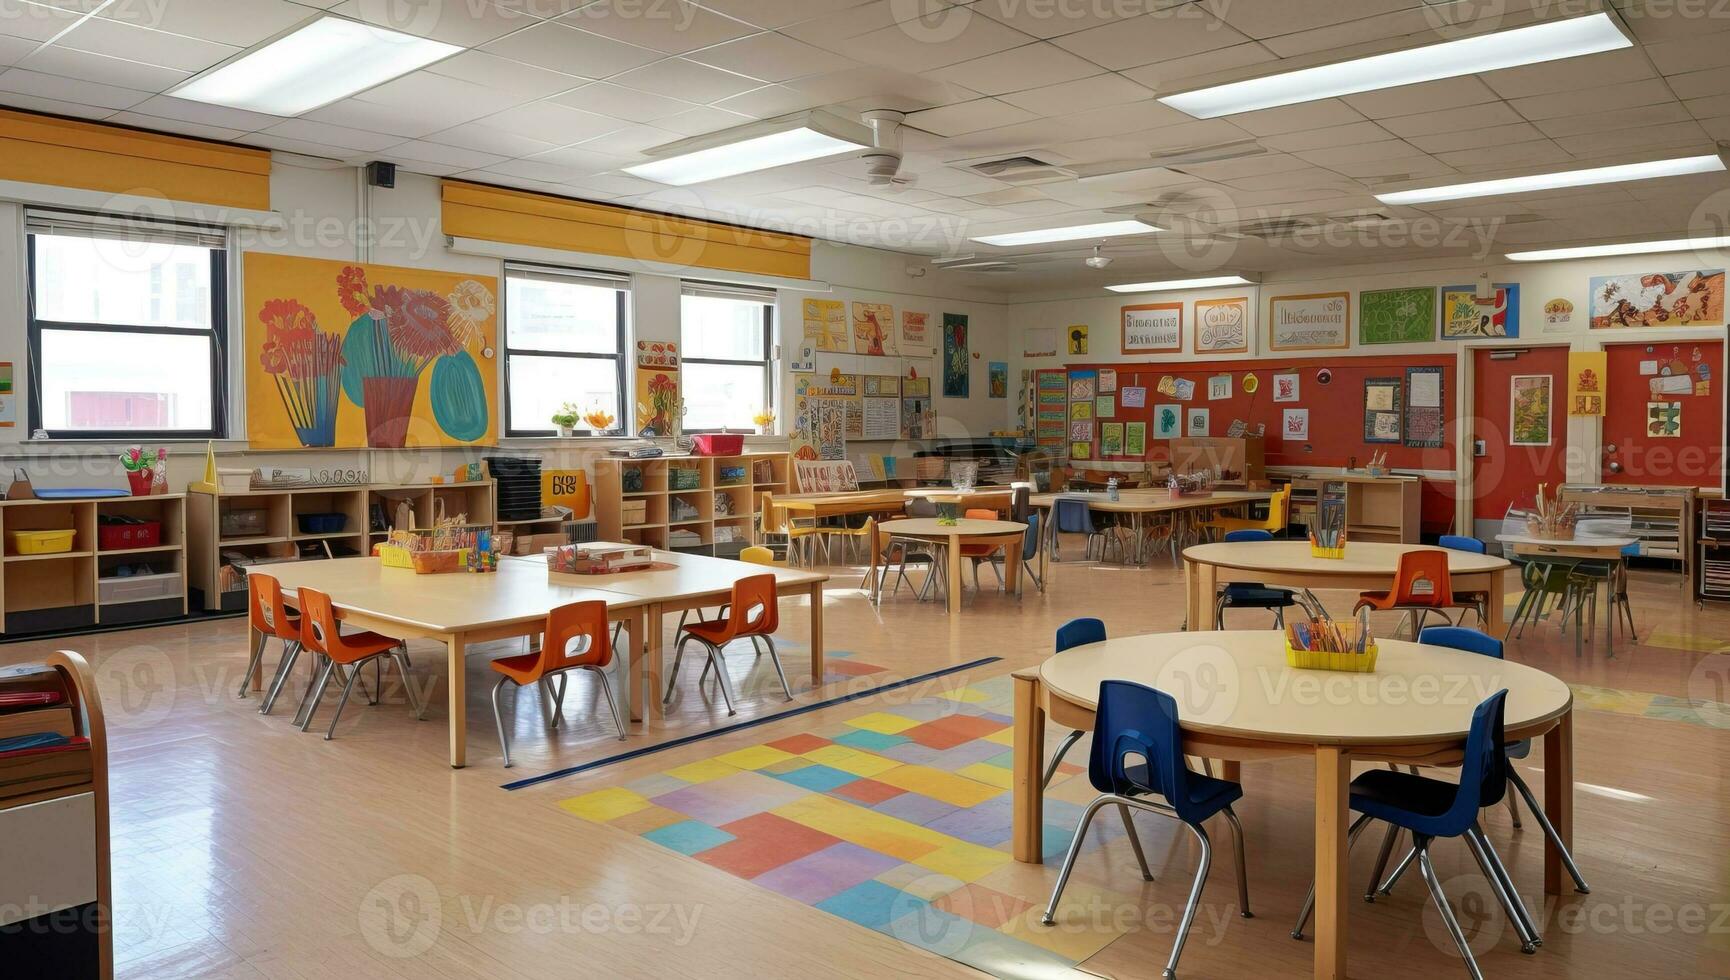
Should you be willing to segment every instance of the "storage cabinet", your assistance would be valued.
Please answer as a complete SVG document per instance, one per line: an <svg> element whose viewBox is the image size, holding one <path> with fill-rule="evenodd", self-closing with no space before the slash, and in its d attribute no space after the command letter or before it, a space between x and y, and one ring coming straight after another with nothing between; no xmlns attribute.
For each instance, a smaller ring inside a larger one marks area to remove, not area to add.
<svg viewBox="0 0 1730 980"><path fill-rule="evenodd" d="M1683 587L1692 588L1695 576L1694 564L1695 546L1694 524L1695 490L1688 488L1660 487L1640 488L1605 485L1566 485L1561 492L1562 500L1578 505L1580 519L1602 516L1629 519L1631 536L1639 539L1641 557L1666 559L1679 562L1683 576Z"/></svg>
<svg viewBox="0 0 1730 980"><path fill-rule="evenodd" d="M6 544L0 560L0 634L17 635L180 617L186 613L184 494L71 500L16 499L0 501L0 531ZM154 576L157 583L149 595L123 595L107 584L136 576Z"/></svg>
<svg viewBox="0 0 1730 980"><path fill-rule="evenodd" d="M1205 470L1213 473L1216 486L1242 488L1266 485L1265 440L1260 435L1239 438L1212 437L1176 438L1169 441L1169 464L1173 473L1187 475Z"/></svg>
<svg viewBox="0 0 1730 980"><path fill-rule="evenodd" d="M749 453L736 456L667 456L644 459L609 457L596 461L594 507L600 539L730 558L760 539L760 514L764 495L787 493L790 463L787 453Z"/></svg>
<svg viewBox="0 0 1730 980"><path fill-rule="evenodd" d="M1393 476L1373 477L1363 474L1344 473L1294 476L1289 481L1292 488L1291 505L1291 522L1306 525L1314 520L1322 486L1326 483L1344 483L1346 487L1346 528L1348 541L1416 543L1421 539L1421 482L1418 478Z"/></svg>

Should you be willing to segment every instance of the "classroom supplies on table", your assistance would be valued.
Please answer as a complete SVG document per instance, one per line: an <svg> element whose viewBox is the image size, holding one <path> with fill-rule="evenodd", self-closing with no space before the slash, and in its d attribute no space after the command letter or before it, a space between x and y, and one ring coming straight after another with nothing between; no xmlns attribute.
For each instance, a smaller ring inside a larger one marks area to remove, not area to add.
<svg viewBox="0 0 1730 980"><path fill-rule="evenodd" d="M1377 646L1365 620L1336 620L1323 618L1291 621L1285 627L1287 666L1303 669L1315 669L1354 672L1374 671L1377 655Z"/></svg>
<svg viewBox="0 0 1730 980"><path fill-rule="evenodd" d="M645 546L610 542L591 542L550 548L545 550L550 574L586 574L591 575L608 574L650 567L653 563L652 549Z"/></svg>

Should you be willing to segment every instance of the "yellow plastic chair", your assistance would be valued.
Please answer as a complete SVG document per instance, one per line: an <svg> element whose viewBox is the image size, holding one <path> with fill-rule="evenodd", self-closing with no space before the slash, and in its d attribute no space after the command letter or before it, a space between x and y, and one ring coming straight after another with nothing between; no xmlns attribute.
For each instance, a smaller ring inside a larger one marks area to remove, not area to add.
<svg viewBox="0 0 1730 980"><path fill-rule="evenodd" d="M761 546L752 546L741 550L739 557L741 561L767 566L780 566L786 563L775 560L773 552L769 549Z"/></svg>
<svg viewBox="0 0 1730 980"><path fill-rule="evenodd" d="M1217 531L1221 536L1232 531L1243 530L1263 530L1275 535L1285 530L1289 520L1291 485L1288 484L1270 498L1267 518L1260 519L1226 516L1216 516L1200 525L1211 531Z"/></svg>
<svg viewBox="0 0 1730 980"><path fill-rule="evenodd" d="M788 564L792 564L802 541L807 547L816 542L820 529L808 518L797 520L791 518L789 510L774 506L772 494L764 493L760 515L760 528L765 540L772 536L786 536ZM813 557L807 554L805 564L814 564Z"/></svg>

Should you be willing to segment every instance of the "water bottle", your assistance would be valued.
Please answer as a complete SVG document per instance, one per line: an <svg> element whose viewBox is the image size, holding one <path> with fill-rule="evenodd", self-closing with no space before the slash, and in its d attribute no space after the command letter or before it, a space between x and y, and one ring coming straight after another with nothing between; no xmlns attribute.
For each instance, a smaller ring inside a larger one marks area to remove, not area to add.
<svg viewBox="0 0 1730 980"><path fill-rule="evenodd" d="M1108 500L1115 502L1119 500L1119 487L1117 478L1113 476L1108 479L1107 488L1107 492Z"/></svg>

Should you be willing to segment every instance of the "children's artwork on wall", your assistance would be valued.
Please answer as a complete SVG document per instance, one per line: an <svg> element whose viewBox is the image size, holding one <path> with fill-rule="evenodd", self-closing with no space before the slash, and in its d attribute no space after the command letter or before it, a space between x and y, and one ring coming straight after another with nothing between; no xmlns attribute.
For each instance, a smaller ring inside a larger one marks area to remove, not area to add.
<svg viewBox="0 0 1730 980"><path fill-rule="evenodd" d="M1411 287L1393 289L1361 291L1359 295L1359 338L1361 344L1422 343L1435 341L1436 291L1433 287Z"/></svg>
<svg viewBox="0 0 1730 980"><path fill-rule="evenodd" d="M1166 439L1177 438L1182 435L1182 406L1171 404L1157 404L1154 408L1154 418L1155 426L1154 439Z"/></svg>
<svg viewBox="0 0 1730 980"><path fill-rule="evenodd" d="M1121 353L1128 354L1182 350L1182 302L1123 306L1120 310L1121 324Z"/></svg>
<svg viewBox="0 0 1730 980"><path fill-rule="evenodd" d="M803 337L797 347L797 351L791 360L790 369L792 373L813 373L815 369L815 354L816 350L813 339Z"/></svg>
<svg viewBox="0 0 1730 980"><path fill-rule="evenodd" d="M855 301L853 307L854 350L856 354L875 356L895 356L898 352L894 312L890 304L870 303Z"/></svg>
<svg viewBox="0 0 1730 980"><path fill-rule="evenodd" d="M802 301L803 336L814 344L816 350L828 352L846 352L851 350L850 333L847 323L845 305L842 301L807 298Z"/></svg>
<svg viewBox="0 0 1730 980"><path fill-rule="evenodd" d="M1208 377L1208 400L1227 400L1232 397L1233 379L1231 374L1221 374Z"/></svg>
<svg viewBox="0 0 1730 980"><path fill-rule="evenodd" d="M1147 389L1141 386L1127 386L1121 389L1121 403L1126 408L1138 408L1145 407L1146 403Z"/></svg>
<svg viewBox="0 0 1730 980"><path fill-rule="evenodd" d="M1283 409L1282 414L1282 434L1285 441L1303 441L1309 439L1309 409L1305 408Z"/></svg>
<svg viewBox="0 0 1730 980"><path fill-rule="evenodd" d="M1401 438L1402 381L1400 377L1377 377L1364 379L1364 415L1363 438L1366 443L1399 443Z"/></svg>
<svg viewBox="0 0 1730 980"><path fill-rule="evenodd" d="M1601 351L1571 351L1568 356L1569 376L1569 404L1568 415L1573 416L1604 416L1604 397L1608 366L1608 352Z"/></svg>
<svg viewBox="0 0 1730 980"><path fill-rule="evenodd" d="M1124 454L1133 457L1141 457L1145 455L1146 449L1146 424L1142 422L1128 422L1125 428Z"/></svg>
<svg viewBox="0 0 1730 980"><path fill-rule="evenodd" d="M1116 393L1118 387L1118 375L1116 369L1106 368L1100 368L1098 374L1097 393L1102 394Z"/></svg>
<svg viewBox="0 0 1730 980"><path fill-rule="evenodd" d="M1123 436L1124 424L1119 422L1108 422L1100 425L1100 453L1102 457L1111 457L1123 455Z"/></svg>
<svg viewBox="0 0 1730 980"><path fill-rule="evenodd" d="M929 328L929 313L903 310L901 322L901 334L899 348L901 355L915 357L928 357L935 353L934 345Z"/></svg>
<svg viewBox="0 0 1730 980"><path fill-rule="evenodd" d="M1206 408L1188 408L1186 432L1189 437L1205 437L1209 435L1209 422L1210 410Z"/></svg>
<svg viewBox="0 0 1730 980"><path fill-rule="evenodd" d="M496 278L248 252L244 260L243 282L246 328L247 419L250 445L257 449L310 447L381 448L491 444L496 436Z"/></svg>
<svg viewBox="0 0 1730 980"><path fill-rule="evenodd" d="M1273 374L1273 393L1272 402L1295 402L1300 400L1301 385L1300 377L1297 373Z"/></svg>
<svg viewBox="0 0 1730 980"><path fill-rule="evenodd" d="M1071 355L1084 355L1088 353L1089 347L1088 327L1085 323L1065 327L1066 347L1067 353Z"/></svg>
<svg viewBox="0 0 1730 980"><path fill-rule="evenodd" d="M1072 371L1069 375L1069 396L1071 401L1081 401L1090 400L1096 395L1096 371Z"/></svg>
<svg viewBox="0 0 1730 980"><path fill-rule="evenodd" d="M988 362L988 398L1006 398L1008 393L1008 362Z"/></svg>
<svg viewBox="0 0 1730 980"><path fill-rule="evenodd" d="M1349 346L1350 328L1350 294L1345 292L1270 297L1269 303L1269 349L1277 351L1324 349L1343 349Z"/></svg>
<svg viewBox="0 0 1730 980"><path fill-rule="evenodd" d="M1095 404L1093 400L1071 402L1069 418L1073 421L1093 420L1094 416Z"/></svg>
<svg viewBox="0 0 1730 980"><path fill-rule="evenodd" d="M1408 367L1405 371L1405 401L1403 442L1405 446L1415 448L1440 448L1445 444L1444 385L1443 368L1432 367Z"/></svg>
<svg viewBox="0 0 1730 980"><path fill-rule="evenodd" d="M1062 448L1066 440L1068 382L1065 373L1060 370L1038 370L1035 377L1035 441L1039 446L1054 450Z"/></svg>
<svg viewBox="0 0 1730 980"><path fill-rule="evenodd" d="M908 378L903 381L901 387L902 411L902 437L908 439L922 439L935 437L934 415L931 396L931 382L929 378ZM1061 430L1057 441L1061 442Z"/></svg>
<svg viewBox="0 0 1730 980"><path fill-rule="evenodd" d="M636 372L635 392L636 396L634 434L646 437L655 436L663 437L675 435L679 396L679 370L671 368L647 368L639 367Z"/></svg>
<svg viewBox="0 0 1730 980"><path fill-rule="evenodd" d="M1095 414L1097 418L1106 419L1115 417L1115 398L1111 395L1095 395Z"/></svg>
<svg viewBox="0 0 1730 980"><path fill-rule="evenodd" d="M943 395L950 398L964 398L970 395L970 377L968 319L966 315L944 313L943 318L944 344Z"/></svg>
<svg viewBox="0 0 1730 980"><path fill-rule="evenodd" d="M1679 438L1681 434L1682 420L1682 402L1675 401L1647 403L1647 423L1646 430L1648 435L1655 438Z"/></svg>
<svg viewBox="0 0 1730 980"><path fill-rule="evenodd" d="M1476 297L1477 287L1472 285L1444 287L1441 292L1441 339L1519 337L1519 284L1495 284L1493 301L1481 304Z"/></svg>
<svg viewBox="0 0 1730 980"><path fill-rule="evenodd" d="M1180 400L1189 401L1194 398L1195 388L1195 383L1188 379L1179 378L1174 381L1173 395Z"/></svg>
<svg viewBox="0 0 1730 980"><path fill-rule="evenodd" d="M1548 446L1551 441L1552 392L1552 375L1515 375L1510 380L1510 445L1527 446Z"/></svg>
<svg viewBox="0 0 1730 980"><path fill-rule="evenodd" d="M1595 329L1635 327L1720 326L1724 324L1725 269L1595 277L1590 280L1590 328Z"/></svg>
<svg viewBox="0 0 1730 980"><path fill-rule="evenodd" d="M639 340L636 344L636 362L638 367L657 368L677 368L679 364L678 346L676 342Z"/></svg>
<svg viewBox="0 0 1730 980"><path fill-rule="evenodd" d="M1195 300L1195 321L1192 348L1195 353L1247 353L1249 348L1250 322L1250 305L1248 296L1230 298Z"/></svg>

